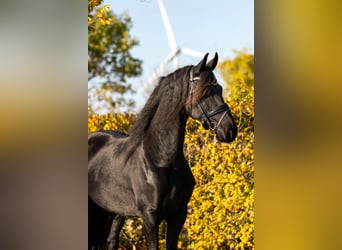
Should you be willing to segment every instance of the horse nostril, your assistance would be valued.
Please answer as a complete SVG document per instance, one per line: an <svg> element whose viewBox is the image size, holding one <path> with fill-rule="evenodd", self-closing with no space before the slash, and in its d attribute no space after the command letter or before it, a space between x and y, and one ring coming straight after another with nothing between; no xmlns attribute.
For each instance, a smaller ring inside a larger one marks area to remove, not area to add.
<svg viewBox="0 0 342 250"><path fill-rule="evenodd" d="M229 129L229 131L228 132L231 139L235 138L235 134L233 129Z"/></svg>

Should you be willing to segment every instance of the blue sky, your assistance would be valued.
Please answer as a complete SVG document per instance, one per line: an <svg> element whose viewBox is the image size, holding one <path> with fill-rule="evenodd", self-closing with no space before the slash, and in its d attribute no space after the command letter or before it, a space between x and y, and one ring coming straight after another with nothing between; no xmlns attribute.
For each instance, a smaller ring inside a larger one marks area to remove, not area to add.
<svg viewBox="0 0 342 250"><path fill-rule="evenodd" d="M252 53L254 53L254 0L242 0L238 1L226 0L164 0L164 5L177 43L180 48L188 48L205 53L209 51L210 57L217 51L220 58L232 58L234 55L234 50L240 50L246 47ZM155 69L165 58L171 51L158 5L157 0L128 0L124 1L114 0L104 0L104 4L110 4L114 13L119 14L127 12L132 19L133 26L131 30L131 36L139 40L139 45L132 52L133 56L143 61L143 75L131 81L135 90L138 90L150 77ZM179 60L179 67L189 64L196 64L200 59L185 56L181 56ZM134 96L137 104L137 112L146 100L146 95L138 94Z"/></svg>

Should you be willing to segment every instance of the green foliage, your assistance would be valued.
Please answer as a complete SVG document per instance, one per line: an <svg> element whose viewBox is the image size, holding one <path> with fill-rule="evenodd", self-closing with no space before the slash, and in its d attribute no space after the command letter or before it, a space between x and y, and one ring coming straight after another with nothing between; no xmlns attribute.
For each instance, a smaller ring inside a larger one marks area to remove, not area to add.
<svg viewBox="0 0 342 250"><path fill-rule="evenodd" d="M184 152L196 180L196 185L189 206L189 213L180 237L178 249L254 249L254 56L244 51L237 53L233 60L226 60L218 66L227 85L230 94L226 99L238 124L239 132L235 141L229 144L223 144L217 143L214 135L202 128L199 122L189 119L185 139L185 147ZM100 116L89 112L88 121L88 131L94 131L100 129L114 129L127 131L134 121L135 116L130 114L120 115L108 115ZM121 242L122 249L130 249L133 244L139 249L145 249L140 228L140 220L132 220L126 224L122 233ZM163 240L165 225L163 224L160 237L161 249L165 249Z"/></svg>
<svg viewBox="0 0 342 250"><path fill-rule="evenodd" d="M134 100L128 100L125 94L133 91L131 85L128 81L128 78L139 76L142 73L141 60L134 58L130 52L134 47L138 45L138 41L130 36L129 32L132 26L131 18L127 14L117 15L112 12L109 5L101 6L102 1L96 0L88 0L88 81L97 83L93 84L90 99L96 98L108 111L117 111L120 107L125 106L129 107L134 105Z"/></svg>

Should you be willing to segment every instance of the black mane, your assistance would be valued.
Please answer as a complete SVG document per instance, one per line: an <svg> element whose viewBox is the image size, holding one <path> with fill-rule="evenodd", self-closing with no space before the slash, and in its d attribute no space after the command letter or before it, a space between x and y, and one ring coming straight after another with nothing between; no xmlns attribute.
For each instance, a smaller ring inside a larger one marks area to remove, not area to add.
<svg viewBox="0 0 342 250"><path fill-rule="evenodd" d="M156 87L153 91L140 113L139 113L134 125L129 132L130 135L134 137L138 140L142 138L146 131L149 127L152 119L161 119L169 121L174 121L175 117L181 110L184 106L188 98L189 86L188 73L192 66L186 66L175 71L164 77L161 77ZM164 114L168 114L168 116L159 117L155 117L157 113Z"/></svg>

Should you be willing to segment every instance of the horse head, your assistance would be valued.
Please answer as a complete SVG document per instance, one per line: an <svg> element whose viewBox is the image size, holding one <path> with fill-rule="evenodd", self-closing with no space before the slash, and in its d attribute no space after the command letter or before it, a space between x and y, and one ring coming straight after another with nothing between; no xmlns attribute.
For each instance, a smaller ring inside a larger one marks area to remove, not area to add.
<svg viewBox="0 0 342 250"><path fill-rule="evenodd" d="M213 72L218 62L218 56L216 52L214 58L207 63L208 52L201 61L197 65L192 67L190 71L189 82L189 100L186 106L186 111L188 115L202 123L203 128L212 130L216 134L217 138L220 142L231 142L237 137L237 127L228 105L224 100L222 96L222 88L218 83Z"/></svg>

